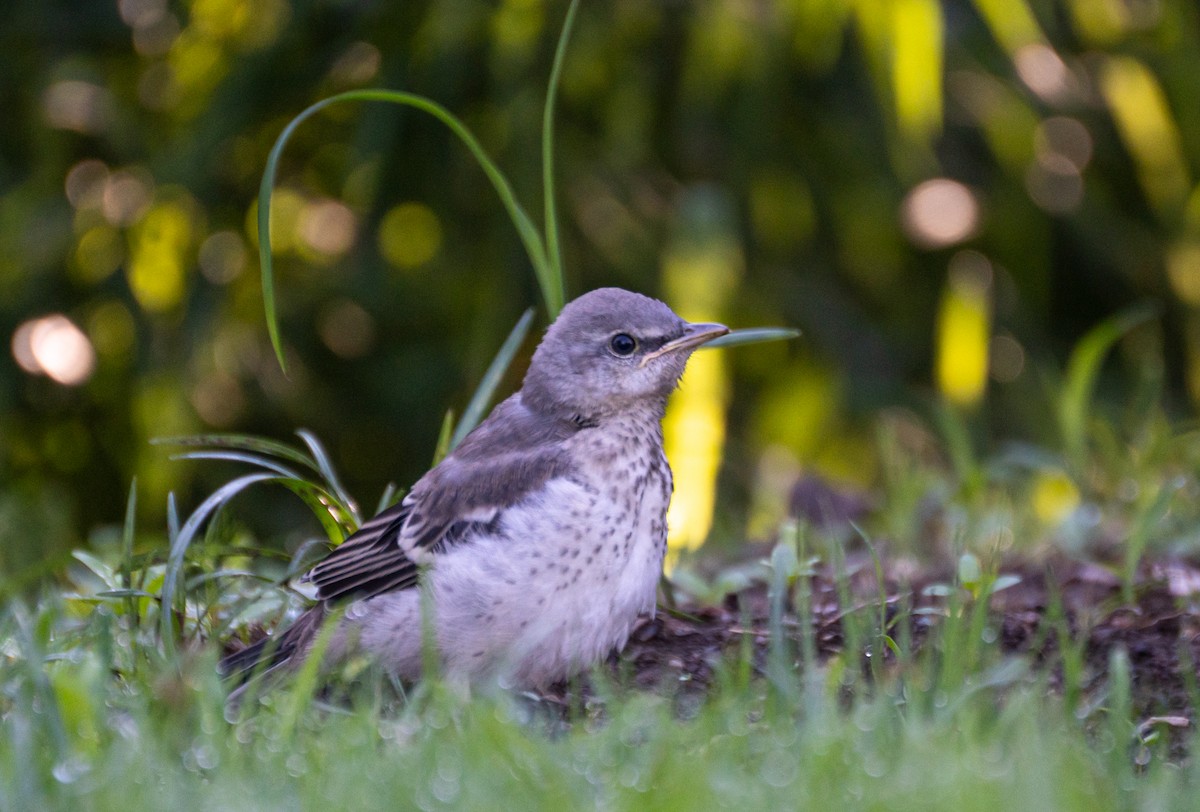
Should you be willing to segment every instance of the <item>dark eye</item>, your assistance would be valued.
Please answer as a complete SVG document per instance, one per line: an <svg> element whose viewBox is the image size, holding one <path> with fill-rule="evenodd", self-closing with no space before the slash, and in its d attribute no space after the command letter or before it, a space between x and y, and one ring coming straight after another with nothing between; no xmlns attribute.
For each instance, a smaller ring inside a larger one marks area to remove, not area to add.
<svg viewBox="0 0 1200 812"><path fill-rule="evenodd" d="M610 341L610 347L613 353L619 356L629 356L637 349L637 341L630 335L623 333L619 333L612 337Z"/></svg>

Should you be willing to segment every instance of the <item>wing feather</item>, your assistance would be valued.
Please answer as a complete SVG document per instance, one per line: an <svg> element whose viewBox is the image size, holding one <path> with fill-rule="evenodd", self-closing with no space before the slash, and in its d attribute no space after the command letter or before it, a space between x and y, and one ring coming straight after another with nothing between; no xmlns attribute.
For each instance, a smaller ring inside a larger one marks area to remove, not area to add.
<svg viewBox="0 0 1200 812"><path fill-rule="evenodd" d="M482 533L495 532L504 511L553 478L569 474L571 467L561 441L593 425L582 421L548 420L527 410L517 394L505 401L450 455L420 480L402 501L369 520L304 577L315 584L321 600L361 599L391 591L410 588L418 583L420 565L435 560L437 554L450 547L469 542Z"/></svg>

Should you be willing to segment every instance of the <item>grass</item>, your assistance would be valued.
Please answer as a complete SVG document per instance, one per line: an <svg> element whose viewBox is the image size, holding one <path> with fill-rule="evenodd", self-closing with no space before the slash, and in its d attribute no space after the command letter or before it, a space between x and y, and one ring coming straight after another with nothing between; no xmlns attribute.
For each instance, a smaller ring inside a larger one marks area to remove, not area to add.
<svg viewBox="0 0 1200 812"><path fill-rule="evenodd" d="M1127 668L1102 708L1083 720L1046 686L1045 672L967 644L979 630L970 611L950 616L931 645L869 685L859 676L853 698L846 698L848 664L841 660L750 679L737 657L725 664L712 695L683 719L670 694L629 691L600 676L597 696L565 722L557 706L509 695L465 697L438 684L424 684L402 701L385 681L364 675L342 704L325 705L300 688L274 691L246 714L230 715L215 673L215 645L190 646L173 661L158 647L143 647L110 603L79 618L67 601L51 597L27 612L14 603L4 617L9 643L0 677L4 711L0 727L0 802L6 808L175 808L268 809L323 808L601 808L612 809L792 808L1115 809L1182 805L1197 779L1195 763L1173 764L1159 751L1135 765L1136 728L1130 713Z"/></svg>
<svg viewBox="0 0 1200 812"><path fill-rule="evenodd" d="M927 615L912 601L891 604L884 589L852 587L854 578L872 582L888 565L882 540L861 529L856 543L821 537L802 525L786 525L774 550L740 585L767 595L771 644L764 660L746 646L728 651L708 692L698 694L688 685L642 692L607 669L592 676L593 691L558 701L505 694L464 694L435 681L400 689L362 663L353 663L323 691L310 673L237 709L229 709L215 670L220 638L277 621L303 603L287 584L307 556L265 557L229 518L228 499L241 488L283 483L325 522L334 537L353 528L362 512L344 492L317 439L303 433L300 448L231 435L192 441L182 454L250 465L259 470L233 479L188 517L170 516L167 544L137 535L131 522L106 552L79 552L70 590L48 590L33 604L12 600L0 616L6 646L0 668L0 808L288 808L529 808L696 809L700 808L1085 809L1186 806L1199 778L1195 759L1181 758L1134 699L1130 663L1123 649L1113 648L1104 685L1097 688L1061 604L1047 614L1047 629L1064 641L1044 661L1001 653L987 598L1015 582L998 574L985 522L966 520L951 540L958 561L937 611ZM813 569L834 574L841 615L842 647L834 656L818 657L811 624L794 621L809 616ZM1144 554L1161 554L1172 524L1141 519L1146 508L1137 501L1120 507ZM994 492L1012 481L986 477L981 491L960 491L958 509L972 517L992 511ZM923 481L948 480L930 492L953 493L953 470L923 469ZM865 547L863 571L853 575L844 546ZM928 634L918 646L909 631L923 620ZM903 506L910 498L901 488L893 497Z"/></svg>

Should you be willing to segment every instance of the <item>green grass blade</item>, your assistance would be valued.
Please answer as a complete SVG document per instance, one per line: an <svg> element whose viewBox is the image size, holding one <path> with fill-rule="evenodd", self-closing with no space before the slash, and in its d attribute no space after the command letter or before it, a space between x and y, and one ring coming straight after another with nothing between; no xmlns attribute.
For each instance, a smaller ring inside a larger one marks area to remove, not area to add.
<svg viewBox="0 0 1200 812"><path fill-rule="evenodd" d="M543 293L550 318L555 318L562 309L564 302L563 264L560 247L554 176L554 113L560 77L569 39L578 5L578 0L572 0L568 8L558 40L548 85L543 114L542 146L544 218L545 240L549 277L543 285Z"/></svg>
<svg viewBox="0 0 1200 812"><path fill-rule="evenodd" d="M18 601L11 603L8 610L16 628L15 641L21 656L19 663L24 666L30 684L29 691L36 698L37 714L42 729L48 733L49 742L54 747L55 763L63 763L71 754L71 745L56 693L45 668L46 655L39 641L34 619L30 618L24 604Z"/></svg>
<svg viewBox="0 0 1200 812"><path fill-rule="evenodd" d="M328 488L341 504L339 507L349 514L353 519L356 527L361 525L362 521L357 504L342 485L327 452L317 437L306 429L299 429L296 433L308 447L318 465L320 471L324 477Z"/></svg>
<svg viewBox="0 0 1200 812"><path fill-rule="evenodd" d="M335 95L315 103L296 116L282 131L269 153L260 187L257 216L259 235L259 252L265 315L272 345L281 368L287 372L278 321L270 238L270 203L280 160L284 147L299 125L319 111L335 103L351 101L386 102L422 110L445 124L470 151L494 187L508 213L529 256L544 297L549 304L555 300L553 277L543 240L530 218L518 201L509 182L467 127L443 106L423 96L401 91L377 90L355 90Z"/></svg>
<svg viewBox="0 0 1200 812"><path fill-rule="evenodd" d="M348 535L356 530L361 524L357 516L348 512L341 500L319 485L302 479L281 478L279 482L299 497L311 511L322 527L330 542L335 545L342 543Z"/></svg>
<svg viewBox="0 0 1200 812"><path fill-rule="evenodd" d="M734 330L727 334L702 345L702 349L720 348L796 338L801 334L799 330L791 328L751 328Z"/></svg>
<svg viewBox="0 0 1200 812"><path fill-rule="evenodd" d="M133 590L133 554L137 500L137 480L136 475L132 480L127 503L123 527L122 538L121 582L124 589ZM130 631L136 631L139 619L136 609L136 599L131 595L126 601L126 610Z"/></svg>
<svg viewBox="0 0 1200 812"><path fill-rule="evenodd" d="M451 451L451 441L455 426L454 413L453 409L448 409L445 414L440 428L433 458L432 465L435 466Z"/></svg>
<svg viewBox="0 0 1200 812"><path fill-rule="evenodd" d="M1089 406L1103 359L1118 340L1140 325L1158 317L1160 310L1157 304L1143 302L1114 315L1090 330L1076 345L1069 358L1062 391L1059 401L1059 422L1068 458L1077 465L1081 465L1084 451Z"/></svg>
<svg viewBox="0 0 1200 812"><path fill-rule="evenodd" d="M282 740L286 741L292 738L305 711L312 705L318 690L324 656L338 628L342 612L336 611L324 618L311 650L307 653L290 690L290 696L281 719Z"/></svg>
<svg viewBox="0 0 1200 812"><path fill-rule="evenodd" d="M525 311L504 342L483 377L455 430L450 442L450 450L454 449L476 426L483 417L486 409L493 397L498 386L529 331L534 315L533 307Z"/></svg>
<svg viewBox="0 0 1200 812"><path fill-rule="evenodd" d="M228 448L276 458L302 465L315 472L320 472L319 465L315 459L284 443L250 435L234 434L207 434L203 435L177 436L151 439L153 445L170 445L190 447Z"/></svg>
<svg viewBox="0 0 1200 812"><path fill-rule="evenodd" d="M298 479L304 478L293 469L266 457L249 453L237 451L213 450L202 450L172 455L170 460L198 459L243 462L283 476Z"/></svg>
<svg viewBox="0 0 1200 812"><path fill-rule="evenodd" d="M171 533L171 543L160 598L160 631L164 653L169 660L174 660L176 655L175 636L176 632L173 612L187 550L205 520L217 509L252 484L279 479L275 474L257 473L243 476L224 485L207 498L189 517L182 527Z"/></svg>

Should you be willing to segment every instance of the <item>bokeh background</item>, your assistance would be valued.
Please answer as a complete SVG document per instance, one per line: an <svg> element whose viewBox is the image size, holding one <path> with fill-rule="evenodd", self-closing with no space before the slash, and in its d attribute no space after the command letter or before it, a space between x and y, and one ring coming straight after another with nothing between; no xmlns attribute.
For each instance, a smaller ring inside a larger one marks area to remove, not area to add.
<svg viewBox="0 0 1200 812"><path fill-rule="evenodd" d="M558 119L558 190L570 295L609 284L660 296L689 318L801 327L801 340L701 353L669 415L668 436L681 485L672 527L681 544L769 534L784 512L795 477L806 471L869 489L880 477L880 434L935 438L933 413L948 405L965 416L979 448L1058 442L1050 394L1070 349L1099 320L1148 299L1160 315L1125 338L1105 369L1097 401L1118 416L1146 390L1177 420L1191 419L1200 387L1200 53L1200 13L1192 0L612 0L584 0L564 68ZM73 546L110 539L136 474L142 524L162 530L169 491L186 510L230 473L218 464L175 461L150 438L213 431L251 432L283 440L305 426L325 440L350 489L371 505L387 482L409 483L428 467L446 408L461 409L506 333L539 295L526 255L490 184L464 148L433 118L385 105L334 106L301 126L285 153L273 210L282 322L291 376L281 375L265 334L253 222L258 183L275 136L306 105L346 88L385 87L426 94L463 118L505 172L535 219L540 218L540 124L545 85L566 3L537 0L192 0L8 0L0 36L0 428L0 561L13 578L53 568ZM304 509L284 491L240 498L246 526L268 540L304 534ZM505 385L517 385L533 339Z"/></svg>

